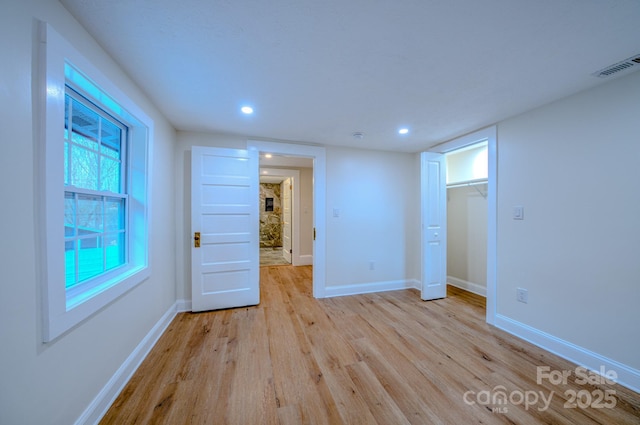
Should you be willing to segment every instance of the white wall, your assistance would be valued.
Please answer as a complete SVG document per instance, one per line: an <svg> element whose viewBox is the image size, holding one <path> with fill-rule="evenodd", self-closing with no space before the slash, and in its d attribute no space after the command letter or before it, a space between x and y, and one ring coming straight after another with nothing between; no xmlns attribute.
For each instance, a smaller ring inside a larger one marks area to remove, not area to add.
<svg viewBox="0 0 640 425"><path fill-rule="evenodd" d="M174 262L175 254L172 163L174 131L139 90L56 0L17 0L3 3L0 15L0 51L3 55L0 70L0 102L2 154L0 158L0 189L4 205L0 212L0 267L1 273L0 300L0 424L71 424L79 417L137 345L175 301ZM36 278L38 266L34 260L39 237L34 231L35 218L34 189L34 122L32 98L32 82L35 67L36 19L47 21L100 69L155 121L155 139L151 143L151 253L150 257L151 275L149 279L67 333L48 344L43 344L40 307L40 292Z"/></svg>
<svg viewBox="0 0 640 425"><path fill-rule="evenodd" d="M447 176L446 180L447 184L451 184L473 180L488 178L488 148L486 143L480 144L480 146L458 150L446 155L447 172Z"/></svg>
<svg viewBox="0 0 640 425"><path fill-rule="evenodd" d="M487 184L457 187L447 189L447 268L448 282L481 295L486 295L487 259L487 200L482 194L487 195Z"/></svg>
<svg viewBox="0 0 640 425"><path fill-rule="evenodd" d="M420 275L420 250L419 240L414 237L419 231L419 191L417 197L415 189L419 184L419 170L416 155L375 151L327 147L327 287L418 279ZM334 217L334 209L339 209L339 217ZM375 263L374 270L370 270L370 261Z"/></svg>
<svg viewBox="0 0 640 425"><path fill-rule="evenodd" d="M629 75L498 124L498 216L497 313L632 367L640 371L640 156L640 72ZM524 205L524 221L517 221L510 218L513 205ZM516 301L516 287L529 289L529 303L525 304Z"/></svg>

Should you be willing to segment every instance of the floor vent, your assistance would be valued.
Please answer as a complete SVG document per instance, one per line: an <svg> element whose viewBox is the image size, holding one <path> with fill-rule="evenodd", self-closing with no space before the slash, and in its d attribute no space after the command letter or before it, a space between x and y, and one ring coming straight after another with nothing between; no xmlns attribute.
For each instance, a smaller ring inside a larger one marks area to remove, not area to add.
<svg viewBox="0 0 640 425"><path fill-rule="evenodd" d="M605 78L618 73L622 71L628 70L631 68L640 69L640 55L636 55L629 58L625 60L609 66L592 74L597 77Z"/></svg>

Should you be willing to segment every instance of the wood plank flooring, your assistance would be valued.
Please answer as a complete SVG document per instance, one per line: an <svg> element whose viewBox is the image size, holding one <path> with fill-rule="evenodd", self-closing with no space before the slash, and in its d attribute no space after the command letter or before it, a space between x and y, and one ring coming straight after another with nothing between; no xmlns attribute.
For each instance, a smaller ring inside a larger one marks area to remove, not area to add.
<svg viewBox="0 0 640 425"><path fill-rule="evenodd" d="M452 287L446 299L427 302L420 301L418 291L410 290L316 300L312 298L311 267L261 267L261 305L253 307L194 314L184 313L177 316L101 421L105 424L437 424L640 424L640 395L617 385L578 385L573 372L565 384L554 385L546 379L536 383L538 366L548 366L550 371L575 371L575 365L486 324L484 320L484 299ZM575 409L565 406L574 391L577 396ZM615 391L606 399L596 400L603 391ZM541 398L550 399L548 408Z"/></svg>

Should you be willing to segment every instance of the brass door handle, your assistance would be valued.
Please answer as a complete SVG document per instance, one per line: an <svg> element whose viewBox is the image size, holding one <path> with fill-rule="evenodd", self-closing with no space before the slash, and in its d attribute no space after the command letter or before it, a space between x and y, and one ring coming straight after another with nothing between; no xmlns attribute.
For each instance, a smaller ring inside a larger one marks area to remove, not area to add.
<svg viewBox="0 0 640 425"><path fill-rule="evenodd" d="M195 232L194 235L194 247L196 248L200 248L200 232Z"/></svg>

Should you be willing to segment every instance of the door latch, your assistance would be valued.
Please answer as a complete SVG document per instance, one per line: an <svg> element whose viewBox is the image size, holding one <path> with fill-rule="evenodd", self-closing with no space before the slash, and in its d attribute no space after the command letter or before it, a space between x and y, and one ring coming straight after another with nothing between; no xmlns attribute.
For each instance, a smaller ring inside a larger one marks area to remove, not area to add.
<svg viewBox="0 0 640 425"><path fill-rule="evenodd" d="M200 232L195 232L194 235L194 247L196 248L200 248Z"/></svg>

